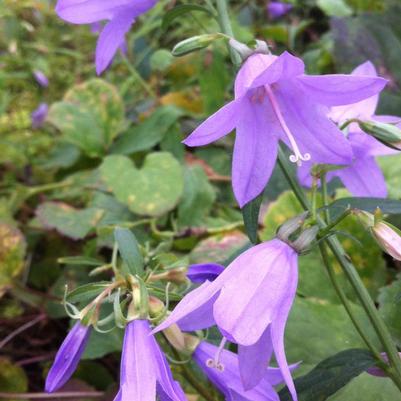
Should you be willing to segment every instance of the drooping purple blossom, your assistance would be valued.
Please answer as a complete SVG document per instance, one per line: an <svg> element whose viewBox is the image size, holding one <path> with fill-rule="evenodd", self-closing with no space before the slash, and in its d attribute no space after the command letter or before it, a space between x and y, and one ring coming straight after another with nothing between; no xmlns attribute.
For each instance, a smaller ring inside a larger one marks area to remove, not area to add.
<svg viewBox="0 0 401 401"><path fill-rule="evenodd" d="M157 394L161 401L186 401L187 399L178 382L174 381L167 361L165 357L151 332L150 326L148 320L135 320L128 323L125 333L122 353L120 377L120 389L114 401L156 401Z"/></svg>
<svg viewBox="0 0 401 401"><path fill-rule="evenodd" d="M203 341L197 347L192 356L195 361L208 378L225 397L226 401L279 401L279 398L273 386L281 384L284 380L280 369L268 367L264 372L264 375L259 384L250 390L246 391L242 385L240 375L238 357L236 354L225 349L220 350L214 345ZM289 369L294 370L298 365L293 365ZM218 359L216 361L216 354Z"/></svg>
<svg viewBox="0 0 401 401"><path fill-rule="evenodd" d="M45 390L50 393L54 392L61 388L70 378L76 369L86 345L91 331L91 328L82 324L81 322L77 322L67 336L61 346L56 356L53 364L47 375L45 386Z"/></svg>
<svg viewBox="0 0 401 401"><path fill-rule="evenodd" d="M382 172L375 159L376 156L382 156L396 153L397 152L384 145L372 137L362 132L357 123L351 123L348 128L347 138L353 150L354 157L351 163L347 166L338 170L330 171L327 175L328 182L335 177L339 178L347 189L355 196L368 197L381 197L383 198L387 196L387 189L385 179ZM400 117L386 116L376 116L375 113L379 99L378 94L364 100L350 105L333 107L329 112L329 117L340 126L352 119L369 120L375 120L388 123L393 123L400 122ZM378 77L377 72L373 64L368 61L357 67L351 74L354 76L365 76ZM308 162L299 167L298 174L298 178L302 185L310 187L312 182L310 171L313 163Z"/></svg>
<svg viewBox="0 0 401 401"><path fill-rule="evenodd" d="M292 4L286 3L279 1L269 1L267 8L269 15L272 19L277 19L285 15L290 11L292 10L293 6Z"/></svg>
<svg viewBox="0 0 401 401"><path fill-rule="evenodd" d="M315 163L350 164L353 156L351 146L338 128L327 116L327 107L349 104L371 97L382 90L387 81L380 77L349 75L333 75L313 76L304 74L305 67L303 61L285 52L280 56L254 54L247 59L237 75L235 85L235 99L227 104L201 124L184 142L187 146L203 146L219 139L236 128L236 137L233 158L232 177L234 193L241 207L259 195L264 189L270 177L276 161L279 141L283 141L292 151L291 160L299 164L310 160Z"/></svg>
<svg viewBox="0 0 401 401"><path fill-rule="evenodd" d="M192 331L209 327L216 324L225 338L234 343L238 344L239 364L240 373L245 391L258 385L264 376L273 352L294 401L297 397L284 349L284 331L289 312L295 296L298 280L297 253L286 243L278 239L274 239L251 248L238 257L212 282L207 281L199 287L185 296L166 320L155 329L161 331L176 322L183 331Z"/></svg>
<svg viewBox="0 0 401 401"><path fill-rule="evenodd" d="M43 72L39 70L35 70L33 73L34 77L37 82L41 87L45 88L49 86L49 81L47 77Z"/></svg>
<svg viewBox="0 0 401 401"><path fill-rule="evenodd" d="M41 103L38 107L38 108L34 110L31 114L31 118L32 128L35 129L41 128L46 119L46 118L48 114L49 108L47 103Z"/></svg>
<svg viewBox="0 0 401 401"><path fill-rule="evenodd" d="M59 17L71 23L78 24L92 24L104 20L108 22L103 29L99 37L96 50L96 70L99 75L109 66L116 52L123 44L125 40L125 35L129 30L137 18L154 7L158 0L115 0L111 1L105 0L58 0L56 7L56 11Z"/></svg>
<svg viewBox="0 0 401 401"><path fill-rule="evenodd" d="M190 265L188 269L187 276L191 282L196 283L202 283L206 281L210 281L211 282L215 280L223 271L225 267L219 264L210 263L208 264L196 264Z"/></svg>

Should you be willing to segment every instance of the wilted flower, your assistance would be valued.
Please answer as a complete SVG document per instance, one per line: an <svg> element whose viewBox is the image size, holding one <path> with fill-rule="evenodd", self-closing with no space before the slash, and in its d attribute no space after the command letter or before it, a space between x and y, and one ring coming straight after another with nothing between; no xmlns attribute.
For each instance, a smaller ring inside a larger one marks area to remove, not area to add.
<svg viewBox="0 0 401 401"><path fill-rule="evenodd" d="M373 235L383 250L395 259L401 261L401 234L399 230L395 227L388 223L384 221L380 221L375 223L371 229Z"/></svg>
<svg viewBox="0 0 401 401"><path fill-rule="evenodd" d="M58 0L56 7L56 11L60 18L72 23L79 24L91 24L105 20L109 21L103 29L99 37L96 52L96 69L98 74L101 74L109 65L119 47L124 43L125 35L135 21L137 17L151 9L157 2L157 0L115 0L111 1L97 0L84 0L80 1L74 0Z"/></svg>
<svg viewBox="0 0 401 401"><path fill-rule="evenodd" d="M292 4L286 3L279 1L270 1L267 6L267 10L269 14L272 19L276 19L281 17L288 13L293 8Z"/></svg>
<svg viewBox="0 0 401 401"><path fill-rule="evenodd" d="M281 384L284 380L280 369L270 367L264 370L263 377L257 386L247 391L242 386L239 370L238 355L225 349L219 350L216 346L206 342L201 342L195 350L192 357L211 382L224 394L226 401L279 401L279 398L273 386ZM298 365L292 365L291 370L295 369ZM218 361L215 360L217 354Z"/></svg>
<svg viewBox="0 0 401 401"><path fill-rule="evenodd" d="M207 264L196 264L190 265L187 273L187 277L194 283L202 283L206 281L214 281L224 269L224 266L218 264L211 263Z"/></svg>
<svg viewBox="0 0 401 401"><path fill-rule="evenodd" d="M42 71L36 70L33 73L34 76L39 85L43 87L48 87L49 83L49 81L47 77Z"/></svg>
<svg viewBox="0 0 401 401"><path fill-rule="evenodd" d="M387 81L379 77L348 75L335 75L309 76L304 74L304 62L285 51L281 56L254 54L248 58L238 73L235 84L235 100L224 106L196 129L184 142L189 146L201 146L216 141L236 128L236 139L234 149L232 175L234 193L241 207L260 194L264 189L270 177L276 161L279 140L284 141L293 153L289 159L298 164L310 160L316 163L350 164L353 156L351 146L337 126L327 118L327 107L353 103L368 98L377 93L384 87Z"/></svg>
<svg viewBox="0 0 401 401"><path fill-rule="evenodd" d="M45 388L46 392L52 392L56 391L64 385L70 378L75 371L88 340L91 330L90 326L84 326L81 322L77 322L67 336L61 346L56 356L54 363L49 371L46 379Z"/></svg>
<svg viewBox="0 0 401 401"><path fill-rule="evenodd" d="M47 103L41 103L38 107L38 108L33 111L31 115L31 118L32 128L37 129L41 127L46 119L48 112L49 108Z"/></svg>
<svg viewBox="0 0 401 401"><path fill-rule="evenodd" d="M298 281L297 254L288 244L278 239L274 239L251 248L238 257L212 282L207 281L198 288L186 295L170 315L156 330L161 331L176 322L184 332L207 328L216 324L224 336L230 341L238 344L240 374L246 391L253 388L264 378L273 351L286 383L295 401L297 397L290 371L286 360L284 348L284 332L287 318L295 296Z"/></svg>
<svg viewBox="0 0 401 401"><path fill-rule="evenodd" d="M354 196L381 197L387 197L387 189L385 179L375 159L376 156L387 155L395 153L395 151L389 148L370 136L363 133L357 123L353 122L349 126L347 138L353 150L354 158L350 164L344 168L326 173L328 182L335 177L340 178L344 185ZM343 106L333 107L329 113L329 117L341 126L349 120L355 119L366 120L376 120L386 122L393 122L400 121L400 117L386 116L376 116L375 113L379 98L377 94L358 103ZM352 76L377 77L377 73L375 68L372 63L368 61L356 68L351 74ZM312 179L310 173L312 162L301 165L298 171L298 177L301 183L305 186L311 186Z"/></svg>
<svg viewBox="0 0 401 401"><path fill-rule="evenodd" d="M186 401L187 399L179 384L173 378L167 361L151 332L150 326L148 320L133 320L127 324L124 340L122 353L120 379L120 389L114 401L156 401L156 394L164 401Z"/></svg>

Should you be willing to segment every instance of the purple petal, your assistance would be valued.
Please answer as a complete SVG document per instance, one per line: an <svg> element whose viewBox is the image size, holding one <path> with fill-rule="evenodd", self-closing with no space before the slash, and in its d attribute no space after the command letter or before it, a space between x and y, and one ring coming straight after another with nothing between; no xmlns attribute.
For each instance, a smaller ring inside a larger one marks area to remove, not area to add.
<svg viewBox="0 0 401 401"><path fill-rule="evenodd" d="M208 144L217 140L231 132L235 127L241 117L242 103L238 101L232 101L224 106L195 129L195 131L182 142L188 146L202 146Z"/></svg>
<svg viewBox="0 0 401 401"><path fill-rule="evenodd" d="M289 284L293 285L294 278L297 274L296 255L295 251L282 241L276 239L253 247L239 256L225 270L231 270L236 272L235 276L231 276L229 280L225 280L219 296L214 305L214 315L216 323L224 332L229 334L235 343L249 346L257 342L275 317L276 310L287 296ZM214 283L224 279L224 272Z"/></svg>
<svg viewBox="0 0 401 401"><path fill-rule="evenodd" d="M242 103L244 108L242 118L238 123L237 127L233 158L232 175L232 183L234 192L237 200L241 208L247 203L263 192L271 175L276 162L278 145L278 140L281 130L273 111L266 98L262 103L254 102L246 97Z"/></svg>
<svg viewBox="0 0 401 401"><path fill-rule="evenodd" d="M156 366L154 353L158 351L153 338L150 334L150 327L148 321L144 320L136 320L129 322L126 328L124 339L121 362L120 381L120 396L121 401L141 400L146 401L155 401L156 395L157 365Z"/></svg>
<svg viewBox="0 0 401 401"><path fill-rule="evenodd" d="M269 14L272 19L276 19L281 17L288 13L293 8L292 4L285 3L278 1L270 1L267 7L268 12Z"/></svg>
<svg viewBox="0 0 401 401"><path fill-rule="evenodd" d="M31 115L32 128L35 129L42 127L47 117L49 109L49 107L47 103L41 103L38 107L38 108L33 111Z"/></svg>
<svg viewBox="0 0 401 401"><path fill-rule="evenodd" d="M213 304L217 296L220 289L216 284L216 281L212 283L206 281L205 283L188 294L181 300L167 319L154 329L153 334L164 329L177 322L182 330L189 331L210 327L214 322L212 311Z"/></svg>
<svg viewBox="0 0 401 401"><path fill-rule="evenodd" d="M380 77L349 75L336 74L334 75L324 75L320 76L306 75L297 77L297 81L314 101L327 106L337 106L355 103L375 95L381 91L386 85L388 81Z"/></svg>
<svg viewBox="0 0 401 401"><path fill-rule="evenodd" d="M225 267L219 264L209 263L211 264L196 264L190 265L188 270L187 275L191 282L196 283L204 283L206 280L211 282L215 280L219 275L221 273L224 271Z"/></svg>
<svg viewBox="0 0 401 401"><path fill-rule="evenodd" d="M290 83L279 82L276 86L274 92L284 119L291 133L294 137L302 154L309 153L311 157L311 162L316 163L345 164L351 164L353 155L351 146L343 134L332 121L326 117L327 110L323 107L319 107L309 99L306 93ZM287 136L281 138L288 145L290 145Z"/></svg>
<svg viewBox="0 0 401 401"><path fill-rule="evenodd" d="M341 123L349 119L357 118L364 119L370 119L375 112L379 99L379 95L375 95L357 103L334 107L332 109L330 112L330 117L333 121ZM369 60L356 68L351 74L357 76L366 76L377 77L377 72L373 64Z"/></svg>
<svg viewBox="0 0 401 401"><path fill-rule="evenodd" d="M62 387L70 378L76 369L82 354L88 341L91 329L87 326L82 325L80 322L77 322L68 334L57 353L53 364L47 376L45 386L46 392L52 393Z"/></svg>
<svg viewBox="0 0 401 401"><path fill-rule="evenodd" d="M276 361L277 361L285 382L292 396L293 401L297 401L298 400L296 391L291 374L291 369L288 365L286 358L284 344L284 335L287 319L295 297L298 280L298 271L296 267L292 269L292 274L285 298L280 306L277 310L271 328L271 333L274 352ZM293 266L297 263L293 261L289 264Z"/></svg>
<svg viewBox="0 0 401 401"><path fill-rule="evenodd" d="M128 10L124 10L116 15L104 28L99 37L96 50L96 73L99 75L109 66L116 52L125 41L125 35L129 30L134 22L137 15L136 11Z"/></svg>
<svg viewBox="0 0 401 401"><path fill-rule="evenodd" d="M285 51L267 68L257 77L256 77L251 86L252 88L256 88L262 86L274 83L282 79L287 78L293 78L299 76L303 76L305 66L303 62L300 58L296 57Z"/></svg>
<svg viewBox="0 0 401 401"><path fill-rule="evenodd" d="M239 365L242 382L246 391L254 387L262 380L266 373L266 369L269 364L273 350L270 331L270 326L261 337L258 342L250 346L245 346L239 345L238 350Z"/></svg>
<svg viewBox="0 0 401 401"><path fill-rule="evenodd" d="M33 73L34 76L39 85L45 88L49 86L49 81L47 77L42 71L36 70Z"/></svg>
<svg viewBox="0 0 401 401"><path fill-rule="evenodd" d="M364 157L366 158L356 159L352 165L343 169L335 171L335 175L339 177L345 186L354 196L361 197L372 197L385 198L387 195L387 189L385 179L381 170L373 157Z"/></svg>

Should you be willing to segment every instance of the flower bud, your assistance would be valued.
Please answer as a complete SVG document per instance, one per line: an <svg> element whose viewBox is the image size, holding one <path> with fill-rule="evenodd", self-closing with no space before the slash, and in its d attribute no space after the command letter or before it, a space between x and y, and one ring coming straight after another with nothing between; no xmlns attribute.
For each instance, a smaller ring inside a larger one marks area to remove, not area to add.
<svg viewBox="0 0 401 401"><path fill-rule="evenodd" d="M401 150L401 129L395 125L376 121L358 121L359 126L363 131L372 136L387 146L393 148L397 150Z"/></svg>
<svg viewBox="0 0 401 401"><path fill-rule="evenodd" d="M177 44L172 50L172 54L177 57L182 56L195 51L205 48L215 41L226 36L220 33L215 33L213 34L207 34L195 36L182 41Z"/></svg>
<svg viewBox="0 0 401 401"><path fill-rule="evenodd" d="M371 233L380 247L387 253L395 259L401 261L401 234L400 230L389 223L381 219L377 212L376 216L364 211L358 211L354 213L357 215L361 222Z"/></svg>
<svg viewBox="0 0 401 401"><path fill-rule="evenodd" d="M298 238L291 245L296 251L301 252L309 248L312 242L315 241L317 235L319 231L319 227L318 226L315 226L308 228L302 232Z"/></svg>
<svg viewBox="0 0 401 401"><path fill-rule="evenodd" d="M276 236L283 241L288 241L288 238L300 228L304 223L309 213L305 212L295 217L290 219L281 225L278 230Z"/></svg>

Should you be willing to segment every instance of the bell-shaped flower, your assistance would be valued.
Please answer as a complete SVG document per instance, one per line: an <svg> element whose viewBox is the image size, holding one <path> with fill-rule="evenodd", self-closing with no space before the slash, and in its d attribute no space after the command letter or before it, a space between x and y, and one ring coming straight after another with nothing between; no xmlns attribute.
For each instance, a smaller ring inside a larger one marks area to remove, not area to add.
<svg viewBox="0 0 401 401"><path fill-rule="evenodd" d="M47 117L49 109L49 107L47 103L41 103L31 114L31 120L32 128L34 129L38 129L42 127Z"/></svg>
<svg viewBox="0 0 401 401"><path fill-rule="evenodd" d="M381 170L375 159L376 156L382 156L396 153L396 151L391 149L367 134L365 134L359 127L356 122L349 124L347 138L352 148L354 156L352 162L347 166L343 168L329 172L326 178L329 181L335 177L339 178L347 189L355 196L368 197L381 197L383 198L387 196L387 189L385 179ZM387 123L401 123L401 118L392 116L377 116L375 113L379 99L379 95L375 95L367 99L350 105L333 107L329 113L329 117L341 126L351 119L362 120L374 120ZM351 74L352 76L367 77L377 77L377 72L373 64L368 61L357 67ZM307 187L311 187L312 179L310 173L313 162L307 162L298 168L298 177L301 184Z"/></svg>
<svg viewBox="0 0 401 401"><path fill-rule="evenodd" d="M78 24L91 24L101 21L109 21L103 29L99 37L96 50L96 70L99 75L108 67L116 52L124 43L125 39L125 35L130 29L136 18L148 11L157 3L157 0L114 0L110 1L106 0L58 0L56 7L56 11L59 17L71 23Z"/></svg>
<svg viewBox="0 0 401 401"><path fill-rule="evenodd" d="M263 378L273 352L286 383L295 401L297 397L284 349L284 334L286 322L296 293L298 278L297 254L291 246L277 238L250 248L239 256L212 282L206 282L185 296L166 320L155 329L161 331L176 322L183 331L192 331L209 327L216 324L225 338L238 345L240 372L245 391L255 387Z"/></svg>
<svg viewBox="0 0 401 401"><path fill-rule="evenodd" d="M213 263L209 263L205 264L196 264L190 265L188 269L187 276L191 282L196 283L202 283L206 281L213 281L223 272L224 268L222 265Z"/></svg>
<svg viewBox="0 0 401 401"><path fill-rule="evenodd" d="M290 160L298 164L310 160L315 163L350 164L353 156L351 146L339 129L327 116L327 107L349 104L368 98L379 92L385 85L387 81L379 77L348 75L330 75L316 76L304 74L305 67L303 61L285 52L278 57L272 55L254 54L245 61L236 78L235 85L235 99L227 104L201 124L184 142L187 146L201 146L216 141L236 128L236 135L233 158L232 179L235 196L241 207L259 195L264 189L270 177L276 161L279 141L283 141L293 151Z"/></svg>
<svg viewBox="0 0 401 401"><path fill-rule="evenodd" d="M272 19L277 19L285 15L292 10L293 6L293 5L289 3L285 3L281 1L273 1L269 1L269 2L267 6L267 10L269 15Z"/></svg>
<svg viewBox="0 0 401 401"><path fill-rule="evenodd" d="M195 350L192 356L195 361L208 378L225 397L226 401L279 401L279 398L273 386L281 384L284 380L280 369L268 367L264 372L263 377L257 386L247 391L243 387L240 376L238 356L234 353L225 349L218 350L218 347L207 342L201 342ZM294 365L289 368L294 369L299 365Z"/></svg>
<svg viewBox="0 0 401 401"><path fill-rule="evenodd" d="M120 377L120 389L114 401L156 401L157 394L162 401L186 401L187 399L179 384L174 380L167 361L164 355L151 332L150 326L148 320L133 320L127 324L124 339L122 353Z"/></svg>
<svg viewBox="0 0 401 401"><path fill-rule="evenodd" d="M41 71L39 70L35 70L33 73L34 77L37 82L41 87L46 88L49 86L49 80L45 74Z"/></svg>
<svg viewBox="0 0 401 401"><path fill-rule="evenodd" d="M67 336L61 346L56 356L53 364L47 375L45 386L45 390L50 393L56 391L64 385L70 378L76 369L86 345L91 331L90 326L84 326L81 322L77 322Z"/></svg>

